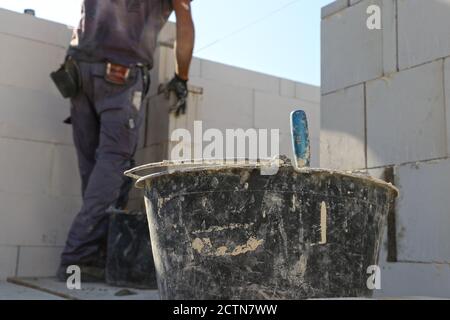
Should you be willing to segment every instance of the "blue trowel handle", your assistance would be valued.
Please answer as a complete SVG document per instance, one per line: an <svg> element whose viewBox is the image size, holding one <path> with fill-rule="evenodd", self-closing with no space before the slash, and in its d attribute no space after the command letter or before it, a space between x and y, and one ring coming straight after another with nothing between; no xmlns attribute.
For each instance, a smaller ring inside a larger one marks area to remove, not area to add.
<svg viewBox="0 0 450 320"><path fill-rule="evenodd" d="M309 136L308 123L306 113L302 110L298 110L292 112L290 117L292 138L292 143L294 158L294 164L297 168L308 167L310 166L310 141Z"/></svg>

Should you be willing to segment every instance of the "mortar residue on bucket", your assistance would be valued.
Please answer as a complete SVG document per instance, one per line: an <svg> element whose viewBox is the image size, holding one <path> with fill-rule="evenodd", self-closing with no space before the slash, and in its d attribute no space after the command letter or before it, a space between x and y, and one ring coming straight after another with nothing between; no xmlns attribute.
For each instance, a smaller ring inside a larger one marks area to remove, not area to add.
<svg viewBox="0 0 450 320"><path fill-rule="evenodd" d="M138 185L145 187L145 197L151 237L161 297L165 299L291 299L341 297L370 297L372 292L367 287L367 268L377 264L382 232L387 213L397 193L395 188L382 181L359 175L316 169L295 170L289 163L283 163L275 176L262 176L257 166L233 165L216 165L173 168L170 172L155 173L140 179Z"/></svg>

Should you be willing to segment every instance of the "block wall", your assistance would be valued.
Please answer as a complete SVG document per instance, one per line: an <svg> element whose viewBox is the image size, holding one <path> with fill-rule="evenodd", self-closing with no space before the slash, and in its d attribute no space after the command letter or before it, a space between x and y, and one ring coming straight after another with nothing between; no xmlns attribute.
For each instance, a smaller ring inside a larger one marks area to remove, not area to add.
<svg viewBox="0 0 450 320"><path fill-rule="evenodd" d="M71 128L62 122L69 114L69 104L62 99L49 79L49 74L63 61L67 44L70 39L70 30L65 26L0 9L0 67L2 71L0 77L0 279L10 276L46 276L55 273L58 260L70 223L80 206L80 195L75 150L72 143Z"/></svg>
<svg viewBox="0 0 450 320"><path fill-rule="evenodd" d="M394 168L393 182L400 188L401 193L390 221L389 232L381 257L382 275L382 290L376 293L380 296L427 296L450 297L450 206L446 196L450 190L449 176L450 98L450 0L339 0L322 9L322 47L321 166L345 170L368 170L372 175L383 178L387 169ZM368 10L369 5L377 5L381 10L381 30L367 28Z"/></svg>

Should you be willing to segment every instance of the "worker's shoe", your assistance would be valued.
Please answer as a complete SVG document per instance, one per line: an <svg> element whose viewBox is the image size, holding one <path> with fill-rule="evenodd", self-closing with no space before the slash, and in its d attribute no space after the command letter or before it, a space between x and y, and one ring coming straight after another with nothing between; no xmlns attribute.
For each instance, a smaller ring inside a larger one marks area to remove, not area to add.
<svg viewBox="0 0 450 320"><path fill-rule="evenodd" d="M90 283L105 282L105 268L91 265L74 265L79 267L80 275L80 279L81 283ZM75 271L67 269L71 266L65 266L61 265L57 272L57 276L58 280L62 282L66 282L69 277L73 276Z"/></svg>

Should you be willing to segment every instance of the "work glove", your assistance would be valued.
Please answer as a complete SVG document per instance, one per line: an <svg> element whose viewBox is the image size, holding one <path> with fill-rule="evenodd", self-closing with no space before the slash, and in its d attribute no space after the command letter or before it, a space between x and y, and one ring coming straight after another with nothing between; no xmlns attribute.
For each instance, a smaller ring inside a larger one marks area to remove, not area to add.
<svg viewBox="0 0 450 320"><path fill-rule="evenodd" d="M174 77L167 85L167 90L170 92L174 92L178 100L177 104L172 108L171 108L170 112L171 112L175 111L175 115L177 118L180 114L185 114L186 110L188 94L187 80L184 80L180 78L176 73Z"/></svg>

